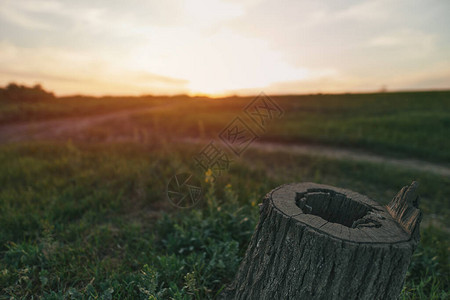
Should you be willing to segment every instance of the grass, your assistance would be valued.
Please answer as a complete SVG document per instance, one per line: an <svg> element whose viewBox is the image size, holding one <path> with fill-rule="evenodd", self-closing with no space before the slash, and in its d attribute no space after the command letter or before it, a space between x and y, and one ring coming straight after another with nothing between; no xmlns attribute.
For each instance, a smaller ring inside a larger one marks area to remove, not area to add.
<svg viewBox="0 0 450 300"><path fill-rule="evenodd" d="M425 211L425 221L437 216L441 228L430 226L422 227L422 241L413 258L402 294L403 299L448 299L450 271L448 252L450 245L448 233L443 225L449 217L449 205L447 196L450 192L450 178L407 171L384 166L346 161L336 161L312 156L268 154L247 151L244 158L233 163L231 169L214 183L204 183L205 198L197 208L189 210L178 210L169 206L165 198L165 186L172 175L184 170L195 170L191 156L200 149L189 145L176 146L159 141L144 145L121 144L38 143L5 145L0 147L0 299L39 297L45 299L71 298L128 299L213 299L233 277L249 241L258 217L258 203L265 193L280 184L292 181L312 181L341 186L366 194L376 200L384 203L390 199L400 187L415 179L420 181L421 206Z"/></svg>
<svg viewBox="0 0 450 300"><path fill-rule="evenodd" d="M266 128L268 132L263 132L246 117L242 110L253 98L236 98L224 100L194 101L161 111L151 112L134 117L134 126L143 130L156 130L170 136L215 137L237 116L242 117L263 140L291 143L313 143L358 149L390 156L424 159L441 163L450 164L450 141L447 136L450 125L450 92L425 92L419 93L356 94L350 95L273 96L273 98L285 111L284 117L275 120Z"/></svg>
<svg viewBox="0 0 450 300"><path fill-rule="evenodd" d="M248 97L233 97L224 99L192 98L186 96L168 97L108 97L98 98L78 96L31 102L13 100L0 97L0 125L29 120L37 120L88 115L131 109L152 107L166 103L172 104L154 111L146 112L134 116L122 130L121 134L129 134L134 131L143 132L147 135L157 132L167 137L196 137L205 138L216 137L236 116L240 116L265 140L287 143L313 143L350 148L391 156L422 159L450 165L450 140L447 135L450 124L450 91L441 92L414 92L367 94L320 95L290 96L273 96L274 100L284 109L285 113L282 118L274 120L267 128L267 132L263 132L244 115L243 108L254 98ZM109 135L118 135L117 130L111 131L111 126L119 130L123 127L123 120L118 120L116 124L108 124L90 129L97 139L107 139Z"/></svg>
<svg viewBox="0 0 450 300"><path fill-rule="evenodd" d="M76 117L121 111L127 109L145 108L166 103L172 99L165 97L154 97L150 96L136 97L98 97L100 98L79 96L63 97L37 101L21 101L2 98L0 93L0 125L4 125L32 121L41 121L53 119L58 119L70 117Z"/></svg>
<svg viewBox="0 0 450 300"><path fill-rule="evenodd" d="M448 299L450 295L449 231L450 225L450 178L386 165L327 159L315 156L247 151L243 158L233 161L231 168L214 183L204 182L205 197L195 209L181 210L170 206L165 195L166 184L174 174L190 171L203 181L209 178L196 168L192 157L203 147L167 142L178 137L214 138L235 116L240 116L265 140L287 143L314 143L359 149L391 156L426 159L446 165L450 162L448 131L450 124L450 92L396 93L341 95L279 96L272 97L286 111L282 118L273 121L264 133L245 118L242 108L253 98L208 99L183 97L81 97L55 98L36 87L31 92L20 86L21 93L27 92L28 100L10 99L0 92L0 125L5 126L30 120L47 120L161 106L157 109L135 115L129 120L115 120L89 127L80 134L71 136L74 142L41 142L0 145L0 299L26 299L30 298L55 299L193 299L214 299L233 278L258 220L258 203L267 192L283 183L309 181L339 186L360 192L383 204L387 203L400 188L414 180L420 182L421 208L425 215L421 232L421 242L413 257L402 293L401 299ZM140 143L121 143L111 137L130 137ZM46 99L34 101L36 95Z"/></svg>

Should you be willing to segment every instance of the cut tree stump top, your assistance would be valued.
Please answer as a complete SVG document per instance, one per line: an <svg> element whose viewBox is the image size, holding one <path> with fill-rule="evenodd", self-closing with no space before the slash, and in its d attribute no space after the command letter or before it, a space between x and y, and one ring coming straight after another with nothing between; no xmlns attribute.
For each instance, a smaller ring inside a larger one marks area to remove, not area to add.
<svg viewBox="0 0 450 300"><path fill-rule="evenodd" d="M402 227L401 215L392 212L392 202L388 207L391 211L365 196L349 190L313 183L294 183L280 186L268 195L270 200L275 208L288 217L305 225L309 228L332 238L352 243L365 244L391 244L407 242L414 238L413 232L406 227ZM404 217L406 210L397 205L395 208L397 212L401 211ZM408 216L417 212L408 210Z"/></svg>

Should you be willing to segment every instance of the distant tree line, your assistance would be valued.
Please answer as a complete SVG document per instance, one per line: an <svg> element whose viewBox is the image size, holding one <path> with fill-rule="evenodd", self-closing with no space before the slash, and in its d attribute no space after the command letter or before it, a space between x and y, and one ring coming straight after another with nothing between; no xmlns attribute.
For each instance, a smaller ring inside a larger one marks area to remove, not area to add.
<svg viewBox="0 0 450 300"><path fill-rule="evenodd" d="M56 99L53 93L44 90L40 84L37 84L31 87L28 87L23 85L19 85L15 83L11 83L4 87L0 87L0 100L18 101L29 102L46 101Z"/></svg>

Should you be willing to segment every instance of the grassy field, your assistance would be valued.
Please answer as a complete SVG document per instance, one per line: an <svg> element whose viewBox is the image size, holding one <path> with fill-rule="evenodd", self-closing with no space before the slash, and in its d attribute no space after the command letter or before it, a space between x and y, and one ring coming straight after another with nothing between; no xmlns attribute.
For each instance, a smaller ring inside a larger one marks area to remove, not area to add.
<svg viewBox="0 0 450 300"><path fill-rule="evenodd" d="M10 124L16 122L88 115L132 109L146 108L168 103L172 104L161 109L134 116L130 125L122 129L122 134L127 134L131 131L146 132L147 135L156 132L167 137L217 137L218 133L237 116L241 116L262 139L286 143L311 143L359 149L380 154L405 158L417 158L450 165L450 140L448 136L450 125L450 92L405 92L399 93L323 95L295 96L275 96L271 97L286 111L282 118L274 120L267 128L267 132L262 132L243 114L243 108L253 99L235 97L222 99L190 98L186 96L168 97L109 97L103 98L81 97L56 98L51 100L30 102L12 101L0 96L0 124ZM116 130L110 131L111 126L120 131L121 121L117 124L107 124L92 131L92 135L99 139L106 139L110 135L120 135Z"/></svg>
<svg viewBox="0 0 450 300"><path fill-rule="evenodd" d="M264 133L253 125L254 132L262 135L262 140L267 140L288 143L313 143L359 149L396 157L412 157L450 164L450 140L448 136L450 125L450 92L426 92L422 93L402 93L338 95L286 96L272 97L285 111L284 117L273 121ZM247 119L242 111L251 98L199 101L186 104L178 109L151 112L135 117L137 127L163 129L166 135L215 137L232 120L237 116L242 116L251 127L253 123Z"/></svg>
<svg viewBox="0 0 450 300"><path fill-rule="evenodd" d="M127 120L118 119L84 129L81 135L64 137L55 140L0 144L0 299L62 299L213 299L233 278L258 219L258 204L266 193L283 183L310 181L343 187L357 191L385 204L404 186L416 180L420 183L421 207L424 213L421 242L413 257L402 295L402 299L448 299L450 295L450 237L450 177L379 164L328 159L317 156L247 150L241 159L234 160L230 169L213 184L207 175L196 167L193 157L204 146L175 142L178 137L213 138L237 115L251 123L241 111L252 98L213 99L180 97L53 98L36 101L20 101L7 98L0 93L0 122L4 128L32 120L48 120L158 107L152 111L133 115ZM357 95L324 95L272 97L285 111L284 116L272 122L264 134L256 128L262 139L284 143L313 143L358 149L390 156L425 159L446 165L450 162L448 131L450 127L450 92L424 92L420 93L392 93ZM203 183L204 199L195 209L185 210L172 207L166 199L166 184L173 175L184 171L194 172ZM109 138L132 135L138 138L123 142Z"/></svg>
<svg viewBox="0 0 450 300"><path fill-rule="evenodd" d="M12 101L0 99L0 125L20 122L35 121L40 121L70 117L75 117L120 111L127 109L143 108L161 104L168 100L163 98L143 97L121 97L115 98L69 97L65 97L44 101L31 102Z"/></svg>
<svg viewBox="0 0 450 300"><path fill-rule="evenodd" d="M307 156L267 154L247 151L244 160L235 162L228 173L219 178L215 184L204 183L205 199L196 209L185 211L171 208L165 198L165 186L172 175L186 168L192 168L192 155L199 150L192 146L175 146L163 143L148 145L114 144L89 144L34 143L1 146L0 153L1 173L0 218L0 282L2 298L40 296L46 299L91 297L95 298L162 299L213 298L233 277L257 221L258 213L257 205L265 193L280 184L289 181L312 181L342 186L364 193L385 204L404 185L415 179L421 182L422 206L429 221L433 214L448 220L449 210L447 196L450 192L450 179L426 174L414 174L404 170L362 163L329 160ZM422 231L422 241L414 256L402 296L406 298L445 298L449 296L449 245L448 232L433 226L426 226Z"/></svg>
<svg viewBox="0 0 450 300"><path fill-rule="evenodd" d="M145 108L177 101L179 97L167 97L163 96L159 97L150 96L132 97L125 96L121 97L95 97L78 95L63 97L56 97L51 93L44 90L40 86L34 87L18 86L11 83L8 87L0 88L0 125L5 125L13 123L21 123L31 121L41 121L71 117L76 117L121 111L129 109ZM185 99L187 97L180 97Z"/></svg>

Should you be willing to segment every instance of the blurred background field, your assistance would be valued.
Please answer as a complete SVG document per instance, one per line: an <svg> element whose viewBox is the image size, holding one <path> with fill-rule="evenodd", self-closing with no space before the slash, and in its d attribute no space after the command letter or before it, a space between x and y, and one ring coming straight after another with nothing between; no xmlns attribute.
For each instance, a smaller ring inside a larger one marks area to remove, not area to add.
<svg viewBox="0 0 450 300"><path fill-rule="evenodd" d="M403 299L449 299L450 253L450 175L389 164L324 157L317 153L305 153L266 151L262 148L251 148L240 158L234 159L229 170L212 183L192 158L237 116L245 118L242 110L253 97L233 97L214 99L181 95L170 97L56 97L39 87L31 88L10 86L0 92L0 299L40 297L47 299L69 298L194 299L214 298L233 277L258 219L258 204L266 193L281 184L290 182L311 181L352 189L385 204L404 186L415 180L420 182L421 208L424 213L421 244L414 255L402 294ZM331 150L342 149L390 158L418 160L449 168L450 92L397 93L279 96L272 97L284 110L284 115L267 126L267 132L255 130L260 136L258 142L288 145L319 145ZM172 176L183 171L194 172L203 182L204 199L195 209L181 210L170 205L166 198L166 184Z"/></svg>
<svg viewBox="0 0 450 300"><path fill-rule="evenodd" d="M410 92L396 93L317 95L291 96L271 96L286 112L284 116L269 126L266 133L253 128L255 132L261 136L260 141L273 141L285 143L312 143L354 148L401 158L415 158L450 164L450 140L448 136L450 125L450 91L440 92ZM76 96L56 98L52 96L30 96L32 89L23 88L23 92L14 87L8 86L0 91L3 95L0 110L0 124L14 124L37 120L57 120L67 117L75 117L130 111L124 124L124 118L112 118L111 122L92 128L91 137L99 141L137 134L153 136L157 134L166 138L175 137L214 138L237 116L244 117L243 110L253 97L232 97L213 99L205 97L189 97L185 95L167 97L157 96L127 97L96 97ZM15 101L15 98L30 98L25 101ZM78 135L74 134L70 138L76 139ZM67 133L62 139L67 139Z"/></svg>

